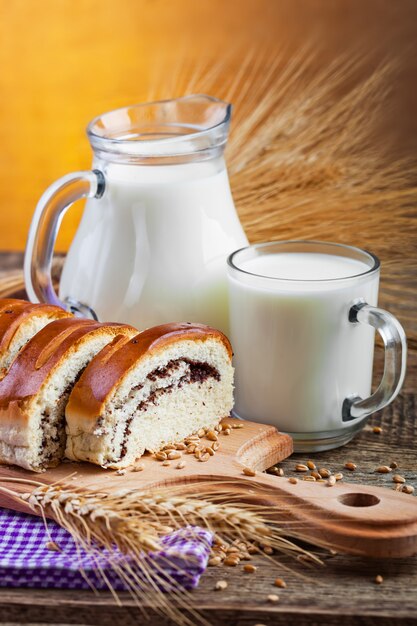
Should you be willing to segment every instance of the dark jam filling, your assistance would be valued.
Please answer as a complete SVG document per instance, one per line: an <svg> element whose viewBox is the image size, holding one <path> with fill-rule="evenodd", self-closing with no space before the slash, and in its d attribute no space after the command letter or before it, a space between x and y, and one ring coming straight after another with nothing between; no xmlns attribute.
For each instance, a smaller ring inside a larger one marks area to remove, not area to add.
<svg viewBox="0 0 417 626"><path fill-rule="evenodd" d="M156 405L158 398L167 393L172 393L173 389L177 389L186 384L196 383L201 384L210 378L220 382L221 376L217 369L206 362L201 362L184 358L169 361L165 366L152 371L148 374L147 379L152 382L169 377L184 363L188 365L188 371L181 376L177 382L152 392L149 396L137 405L137 411L145 411L151 404ZM126 422L121 452L119 461L127 454L127 440L131 433L130 427L134 417L133 414ZM138 390L144 385L138 385L131 390Z"/></svg>
<svg viewBox="0 0 417 626"><path fill-rule="evenodd" d="M139 411L145 410L149 404L156 404L157 397L164 393L171 392L174 387L179 388L186 384L196 383L203 384L209 377L220 382L220 375L217 369L205 362L199 362L183 358L169 361L166 366L157 369L148 374L147 379L152 382L156 382L157 380L166 378L174 374L175 371L178 370L181 364L185 363L189 366L188 370L176 383L154 391L144 400L138 404L137 409Z"/></svg>
<svg viewBox="0 0 417 626"><path fill-rule="evenodd" d="M50 409L47 409L42 413L40 426L43 432L42 443L41 441L40 455L45 449L50 441L55 444L55 448L59 449L65 445L65 408L72 389L80 378L85 368L82 368L77 374L73 380L67 385L60 398L56 403L56 406L61 405L62 408L58 419L56 423L56 427L58 432L57 436L51 436L47 437L45 433L45 429L50 417ZM53 459L55 450L43 455L43 462L49 463Z"/></svg>

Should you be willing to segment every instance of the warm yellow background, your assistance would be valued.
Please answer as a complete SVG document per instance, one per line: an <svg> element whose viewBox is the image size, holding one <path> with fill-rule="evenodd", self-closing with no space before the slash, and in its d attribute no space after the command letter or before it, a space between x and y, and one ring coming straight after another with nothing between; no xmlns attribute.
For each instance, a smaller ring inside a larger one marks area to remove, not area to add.
<svg viewBox="0 0 417 626"><path fill-rule="evenodd" d="M23 249L32 211L42 191L56 178L70 171L90 167L91 154L85 134L85 125L97 114L119 106L144 100L157 93L162 82L164 95L175 92L176 71L182 64L213 64L236 47L246 50L269 43L271 49L282 49L283 40L288 47L288 55L315 33L323 49L323 62L360 39L370 46L378 45L381 58L405 48L414 39L417 16L417 3L412 0L232 0L0 0L0 249ZM388 113L383 132L395 135L397 146L407 152L416 148L416 71L414 53L410 48L395 90L394 110ZM61 248L68 245L81 211L71 210L59 242ZM235 66L229 64L223 80L229 83L240 66L237 58ZM154 67L160 67L157 78Z"/></svg>

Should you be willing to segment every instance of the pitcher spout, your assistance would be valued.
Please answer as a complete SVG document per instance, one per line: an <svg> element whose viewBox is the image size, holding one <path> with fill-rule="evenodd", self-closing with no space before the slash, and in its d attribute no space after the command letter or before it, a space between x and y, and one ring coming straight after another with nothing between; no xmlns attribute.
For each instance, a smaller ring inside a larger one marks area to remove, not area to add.
<svg viewBox="0 0 417 626"><path fill-rule="evenodd" d="M215 97L204 94L191 94L168 102L178 103L179 107L187 107L188 111L183 111L191 117L196 127L202 131L206 131L212 129L221 124L230 123L232 108L231 104Z"/></svg>

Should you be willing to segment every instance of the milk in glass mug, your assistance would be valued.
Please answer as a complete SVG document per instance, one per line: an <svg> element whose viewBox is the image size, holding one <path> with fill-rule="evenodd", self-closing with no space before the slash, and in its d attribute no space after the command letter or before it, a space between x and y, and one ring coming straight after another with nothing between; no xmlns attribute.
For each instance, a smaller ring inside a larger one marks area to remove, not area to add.
<svg viewBox="0 0 417 626"><path fill-rule="evenodd" d="M194 96L127 107L103 114L89 124L87 132L94 154L92 170L68 174L52 185L40 199L31 225L25 257L25 279L27 292L31 300L61 305L77 314L98 319L129 323L140 329L175 320L206 323L228 332L226 258L233 250L248 243L234 207L223 153L227 141L231 115L231 105L216 98L203 95ZM81 222L64 264L58 297L51 282L51 265L54 245L61 218L72 202L84 197L88 198Z"/></svg>
<svg viewBox="0 0 417 626"><path fill-rule="evenodd" d="M406 367L406 340L404 330L393 315L377 307L380 266L379 260L371 253L349 246L315 241L288 241L250 246L234 252L228 259L230 326L236 372L235 415L241 418L274 425L293 436L295 451L316 451L330 449L347 443L364 425L368 416L386 405L396 397L403 383ZM371 394L375 328L382 337L385 348L385 366L381 382L375 392Z"/></svg>

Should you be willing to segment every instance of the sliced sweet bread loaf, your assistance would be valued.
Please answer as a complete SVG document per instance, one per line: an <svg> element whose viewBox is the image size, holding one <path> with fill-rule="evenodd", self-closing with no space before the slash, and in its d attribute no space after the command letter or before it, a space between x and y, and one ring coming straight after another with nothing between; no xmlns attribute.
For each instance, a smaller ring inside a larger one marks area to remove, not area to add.
<svg viewBox="0 0 417 626"><path fill-rule="evenodd" d="M45 326L51 322L58 319L72 317L72 315L59 307L51 305L39 304L34 304L27 301L15 299L0 299L0 379L4 377L16 356L23 346L38 332Z"/></svg>
<svg viewBox="0 0 417 626"><path fill-rule="evenodd" d="M232 354L230 343L222 333L206 326L194 324L167 324L146 330L132 339L118 338L101 351L89 364L74 387L66 407L67 437L66 456L71 459L89 461L106 467L121 468L129 466L146 451L156 451L166 444L179 441L202 428L212 428L224 417L229 415L233 404L233 369L231 363Z"/></svg>
<svg viewBox="0 0 417 626"><path fill-rule="evenodd" d="M118 324L105 324L77 318L68 318L52 322L39 331L18 354L9 371L0 383L0 462L17 465L35 471L40 471L58 464L64 453L65 447L65 406L74 383L88 363L104 346L118 336L132 337L137 334L137 330L131 327Z"/></svg>

